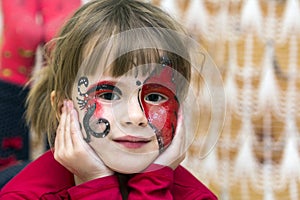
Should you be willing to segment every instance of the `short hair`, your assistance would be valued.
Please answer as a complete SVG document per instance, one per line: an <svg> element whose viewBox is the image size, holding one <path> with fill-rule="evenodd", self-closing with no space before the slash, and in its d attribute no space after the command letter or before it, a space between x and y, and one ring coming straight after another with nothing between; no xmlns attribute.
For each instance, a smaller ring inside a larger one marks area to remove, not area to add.
<svg viewBox="0 0 300 200"><path fill-rule="evenodd" d="M58 104L64 99L71 97L72 88L79 70L85 61L92 61L86 58L93 56L95 49L99 48L97 53L101 52L105 53L118 54L120 49L124 48L132 42L127 40L119 40L119 43L113 43L110 50L108 46L101 46L102 43L109 40L112 36L133 30L142 30L143 34L136 35L137 38L130 38L137 42L143 43L144 41L156 43L153 48L142 48L123 53L110 63L109 68L112 75L117 77L123 75L131 69L133 61L137 65L152 63L159 63L162 56L167 56L171 63L171 67L187 80L189 81L191 74L190 65L188 61L188 51L183 41L171 31L185 35L188 35L181 25L169 15L159 8L149 3L135 0L94 0L81 6L65 24L60 31L57 37L52 40L47 46L46 51L46 61L45 66L36 74L32 78L33 85L29 93L27 100L26 120L30 125L32 132L40 136L47 133L49 138L54 138L58 123L57 115L58 111ZM52 91L56 91L56 102L51 106L50 96ZM173 49L173 52L165 50L164 44L168 46L167 49ZM176 82L180 87L186 87L186 84L180 84ZM99 55L98 59L104 58L104 56ZM175 54L179 50L182 55ZM178 91L186 91L182 88Z"/></svg>

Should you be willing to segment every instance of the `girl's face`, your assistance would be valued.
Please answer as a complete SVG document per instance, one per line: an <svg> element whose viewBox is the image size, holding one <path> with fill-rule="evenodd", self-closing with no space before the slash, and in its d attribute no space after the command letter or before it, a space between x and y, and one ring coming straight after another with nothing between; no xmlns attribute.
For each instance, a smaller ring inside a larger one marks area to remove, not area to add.
<svg viewBox="0 0 300 200"><path fill-rule="evenodd" d="M176 130L179 107L179 102L176 97L176 87L173 77L173 69L167 66L163 66L158 70L145 76L140 73L129 73L117 78L105 74L100 79L96 76L80 76L74 87L73 98L79 114L79 119L82 129L83 137L105 164L114 170L123 173L136 173L141 171L154 161L157 156L170 144L174 136Z"/></svg>

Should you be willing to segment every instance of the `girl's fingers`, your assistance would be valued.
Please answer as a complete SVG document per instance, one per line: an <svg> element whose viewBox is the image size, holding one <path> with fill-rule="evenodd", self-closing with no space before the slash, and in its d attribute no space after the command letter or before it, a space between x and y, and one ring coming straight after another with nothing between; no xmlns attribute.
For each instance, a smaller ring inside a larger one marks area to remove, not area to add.
<svg viewBox="0 0 300 200"><path fill-rule="evenodd" d="M92 180L104 176L112 175L114 173L109 169L107 168L101 160L95 153L91 147L84 141L82 132L81 131L77 112L75 109L72 101L65 101L62 109L62 113L55 143L57 150L55 148L54 156L57 161L65 167L71 172L75 174L81 181L85 181ZM83 162L78 162L79 159Z"/></svg>
<svg viewBox="0 0 300 200"><path fill-rule="evenodd" d="M83 141L80 127L78 119L78 115L76 110L73 108L70 112L70 119L71 131L71 135L74 147L74 149L76 145L77 147L79 143L81 145L83 144L84 146L84 141Z"/></svg>
<svg viewBox="0 0 300 200"><path fill-rule="evenodd" d="M56 151L59 147L60 148L64 146L64 134L65 128L66 114L67 116L66 111L66 103L65 100L62 108L62 111L59 123L59 125L56 132L55 145L55 146Z"/></svg>
<svg viewBox="0 0 300 200"><path fill-rule="evenodd" d="M170 145L154 162L154 163L171 167L173 169L174 169L181 163L185 156L186 144L186 139L184 122L180 116L179 114L179 118L177 126L175 135Z"/></svg>
<svg viewBox="0 0 300 200"><path fill-rule="evenodd" d="M70 117L71 131L75 133L77 133L81 131L80 129L80 125L79 124L77 111L75 110L72 102L71 101L72 105L72 109L70 111Z"/></svg>
<svg viewBox="0 0 300 200"><path fill-rule="evenodd" d="M178 140L180 140L180 143L181 151L185 151L186 147L186 136L184 123L182 120L179 127L178 135L178 137L179 135Z"/></svg>
<svg viewBox="0 0 300 200"><path fill-rule="evenodd" d="M77 111L73 108L70 113L71 123L71 135L73 143L73 149L77 152L84 152L85 155L90 157L94 161L101 162L103 161L100 161L98 156L95 153L91 147L84 141L80 126L78 119L78 115Z"/></svg>
<svg viewBox="0 0 300 200"><path fill-rule="evenodd" d="M72 109L73 109L73 103L72 105L71 101L67 101L66 104L67 109L66 109L67 111L65 127L64 137L64 141L65 147L67 151L71 151L73 148L73 143L71 135L72 134L71 131L71 118L70 114Z"/></svg>

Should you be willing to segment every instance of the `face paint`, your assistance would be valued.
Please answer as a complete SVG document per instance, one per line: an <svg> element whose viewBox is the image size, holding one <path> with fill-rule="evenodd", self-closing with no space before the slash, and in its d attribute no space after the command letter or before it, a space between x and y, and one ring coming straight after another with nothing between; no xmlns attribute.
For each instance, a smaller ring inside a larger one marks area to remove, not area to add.
<svg viewBox="0 0 300 200"><path fill-rule="evenodd" d="M91 140L91 135L97 138L103 138L108 135L108 134L110 130L110 126L109 121L103 118L99 118L96 122L92 122L95 120L91 120L92 117L96 109L96 104L93 104L93 105L89 107L83 119L83 125L87 136L84 138L87 143L89 143ZM99 132L97 132L92 128L91 127L92 123L94 127L97 126L101 126L101 124L104 124L105 127L103 131Z"/></svg>
<svg viewBox="0 0 300 200"><path fill-rule="evenodd" d="M85 130L86 134L85 140L88 144L91 140L91 135L97 138L102 138L108 135L108 134L110 130L110 125L109 121L104 118L101 118L101 104L96 101L96 98L99 93L107 90L111 90L113 86L105 84L99 85L98 84L90 89L86 92L84 94L81 90L82 85L87 88L89 84L89 80L85 77L81 77L78 82L78 86L77 87L78 91L78 95L82 97L84 99L82 99L78 97L76 98L78 102L80 110L81 109L87 108L87 111L83 118L83 126ZM100 131L96 130L100 128ZM103 123L104 127L102 125Z"/></svg>
<svg viewBox="0 0 300 200"><path fill-rule="evenodd" d="M141 81L137 80L136 83L137 86L140 86L141 85Z"/></svg>
<svg viewBox="0 0 300 200"><path fill-rule="evenodd" d="M179 107L179 102L176 96L176 86L173 79L173 69L162 64L163 66L162 70L158 74L152 75L145 81L142 87L141 96L141 100L144 111L150 125L156 133L157 138L160 152L162 152L171 142L174 136L177 124L177 115Z"/></svg>

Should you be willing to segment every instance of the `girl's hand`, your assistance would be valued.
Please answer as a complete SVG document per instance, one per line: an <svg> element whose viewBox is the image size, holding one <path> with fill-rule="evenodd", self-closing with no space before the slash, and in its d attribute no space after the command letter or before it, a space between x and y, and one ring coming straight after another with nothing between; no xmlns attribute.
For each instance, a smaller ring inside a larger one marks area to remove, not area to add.
<svg viewBox="0 0 300 200"><path fill-rule="evenodd" d="M154 164L160 164L158 165L168 166L173 169L173 170L177 168L180 163L184 160L187 148L186 145L186 138L184 125L182 117L182 115L179 115L179 117L175 135L172 141L172 142L162 154L158 156L158 157L154 162Z"/></svg>
<svg viewBox="0 0 300 200"><path fill-rule="evenodd" d="M62 112L59 125L57 129L54 148L54 158L71 172L75 175L75 181L76 185L91 180L107 176L114 174L114 172L108 168L94 152L93 150L83 139L78 120L78 115L75 109L72 101L64 101Z"/></svg>

